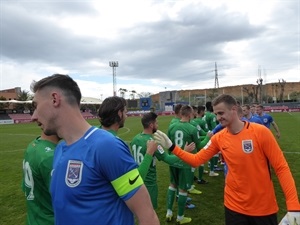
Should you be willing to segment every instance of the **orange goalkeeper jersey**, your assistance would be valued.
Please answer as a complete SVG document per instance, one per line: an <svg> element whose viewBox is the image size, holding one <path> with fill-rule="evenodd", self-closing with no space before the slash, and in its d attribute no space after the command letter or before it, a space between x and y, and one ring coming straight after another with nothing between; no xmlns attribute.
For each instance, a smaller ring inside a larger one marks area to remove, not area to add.
<svg viewBox="0 0 300 225"><path fill-rule="evenodd" d="M206 162L214 155L220 151L228 167L228 173L225 180L224 201L224 205L228 208L236 212L252 216L259 216L268 215L278 212L278 207L271 178L270 165L274 169L285 195L287 207L288 210L300 210L297 192L294 181L287 163L279 146L273 135L269 129L259 124L245 122L243 130L237 134L231 134L226 127L221 131L213 136L209 142L204 148L196 154L192 154L181 150L177 145L172 152L191 166L196 167Z"/></svg>

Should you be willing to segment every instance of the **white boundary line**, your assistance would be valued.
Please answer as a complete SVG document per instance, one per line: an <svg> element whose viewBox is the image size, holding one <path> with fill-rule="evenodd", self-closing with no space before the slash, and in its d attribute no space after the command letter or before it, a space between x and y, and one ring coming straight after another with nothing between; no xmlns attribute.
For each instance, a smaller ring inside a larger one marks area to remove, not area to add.
<svg viewBox="0 0 300 225"><path fill-rule="evenodd" d="M122 133L117 133L117 137L118 136L124 135L130 132L131 130L129 128L125 127L122 128L126 129L126 131Z"/></svg>

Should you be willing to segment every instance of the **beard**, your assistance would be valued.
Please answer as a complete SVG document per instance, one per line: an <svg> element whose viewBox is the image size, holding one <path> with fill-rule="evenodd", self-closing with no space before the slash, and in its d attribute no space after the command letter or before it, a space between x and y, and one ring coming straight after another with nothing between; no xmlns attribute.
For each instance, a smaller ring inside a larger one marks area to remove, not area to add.
<svg viewBox="0 0 300 225"><path fill-rule="evenodd" d="M152 134L154 134L157 130L157 128L153 128L152 130Z"/></svg>

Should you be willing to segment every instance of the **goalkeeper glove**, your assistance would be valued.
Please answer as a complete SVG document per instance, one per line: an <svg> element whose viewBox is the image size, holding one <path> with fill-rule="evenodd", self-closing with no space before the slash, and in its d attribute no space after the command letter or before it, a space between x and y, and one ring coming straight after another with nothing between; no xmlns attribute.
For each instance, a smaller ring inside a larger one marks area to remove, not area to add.
<svg viewBox="0 0 300 225"><path fill-rule="evenodd" d="M165 148L168 149L172 146L172 142L171 141L166 134L159 130L157 130L153 135L154 139Z"/></svg>
<svg viewBox="0 0 300 225"><path fill-rule="evenodd" d="M287 213L283 218L279 224L280 225L300 225L300 212L287 212Z"/></svg>

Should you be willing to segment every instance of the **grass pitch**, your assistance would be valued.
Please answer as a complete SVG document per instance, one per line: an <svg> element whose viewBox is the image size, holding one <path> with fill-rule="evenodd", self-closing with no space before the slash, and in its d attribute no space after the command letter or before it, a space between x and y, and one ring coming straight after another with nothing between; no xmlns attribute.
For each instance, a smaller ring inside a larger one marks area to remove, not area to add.
<svg viewBox="0 0 300 225"><path fill-rule="evenodd" d="M1 176L0 187L0 225L14 225L25 224L26 209L25 206L25 197L21 190L22 164L24 150L33 139L40 134L41 130L35 123L30 123L26 124L0 125L0 172ZM224 177L221 171L219 177L210 177L204 174L204 178L210 183L206 185L195 184L197 189L203 192L201 195L191 195L192 199L192 203L196 205L196 208L186 210L184 214L194 220L189 224L194 225L204 224L223 225L224 223L223 191L224 183ZM300 113L274 113L272 116L278 125L281 132L281 137L278 141L284 153L293 174L298 190L300 194L300 135L299 131L300 127ZM165 222L166 205L166 195L169 182L169 175L168 166L160 161L157 165L159 192L158 209L156 210L162 224L175 224L175 222L169 223ZM129 117L125 123L125 127L119 130L118 136L128 143L129 143L136 134L142 131L142 126L140 121L140 117ZM274 184L276 191L277 198L280 209L278 219L280 220L286 212L285 200L276 176L273 173ZM172 116L158 116L159 125L159 129L166 132L167 128ZM88 120L93 125L99 126L98 120ZM176 203L174 207L174 212L176 212Z"/></svg>

